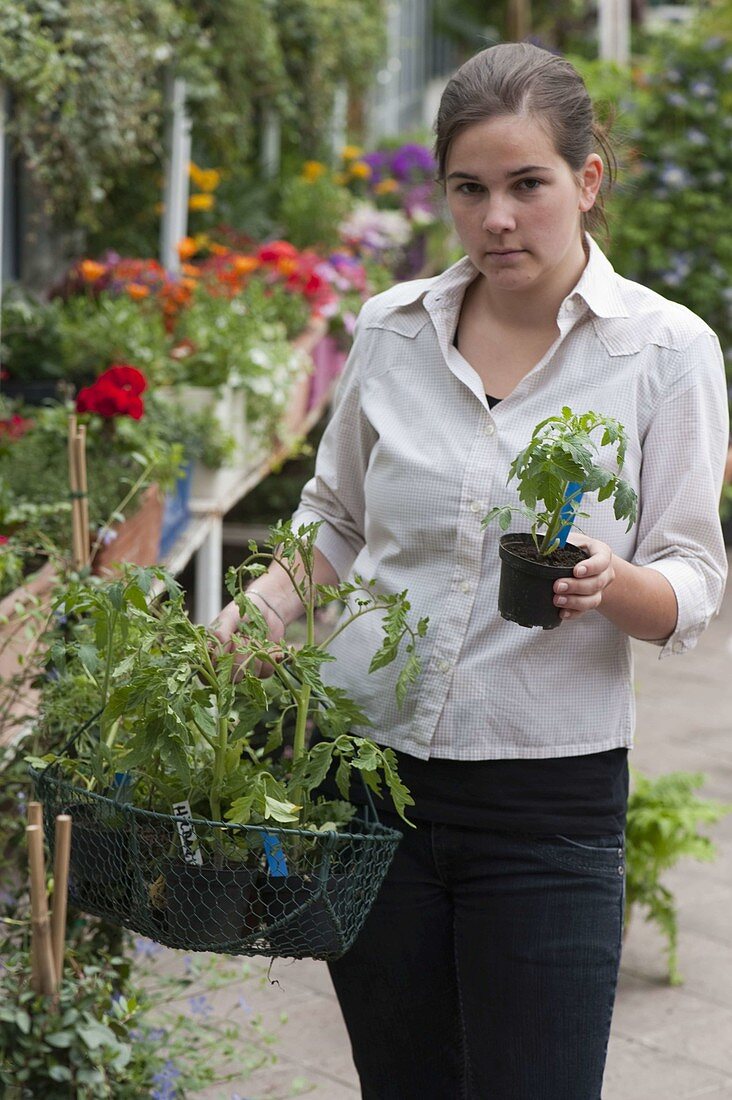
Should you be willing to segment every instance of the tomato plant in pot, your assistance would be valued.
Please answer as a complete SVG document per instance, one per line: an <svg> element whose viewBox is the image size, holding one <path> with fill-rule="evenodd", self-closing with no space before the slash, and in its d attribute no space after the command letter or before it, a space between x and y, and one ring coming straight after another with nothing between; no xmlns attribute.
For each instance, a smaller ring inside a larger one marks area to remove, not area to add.
<svg viewBox="0 0 732 1100"><path fill-rule="evenodd" d="M190 622L179 586L160 569L128 569L116 582L72 583L61 602L65 616L77 622L58 660L59 667L81 666L97 685L101 710L96 738L86 732L76 750L32 761L49 818L57 805L84 804L86 820L96 812L97 825L124 831L128 864L119 873L133 878L122 913L109 904L115 893L104 887L85 907L172 946L243 953L332 956L346 950L357 933L390 862L400 834L373 821L358 821L346 795L351 772L377 791L384 781L400 813L412 800L397 776L394 753L347 731L369 721L343 693L322 683L319 666L330 658L326 642L314 644L315 607L341 598L351 603L335 633L366 612L381 612L384 639L371 664L375 669L395 659L403 642L408 654L398 682L400 698L419 671L416 643L427 623L409 626L406 593L384 596L359 579L331 589L311 584L316 524L295 535L287 523L273 527L268 551L253 547L251 558L227 580L248 625L226 652L208 628ZM269 643L262 615L243 587L273 557L287 569L303 598L309 639L302 645ZM327 802L316 791L331 762L336 760L343 799ZM328 740L307 748L307 727L315 719ZM253 673L254 662L263 660L274 665L274 675L266 682ZM283 733L291 717L295 727L291 751L282 752ZM165 585L165 598L151 598L152 584ZM300 580L294 562L304 565Z"/></svg>
<svg viewBox="0 0 732 1100"><path fill-rule="evenodd" d="M521 506L502 505L492 508L482 520L483 527L497 519L502 530L507 532L513 512L518 512L532 523L529 532L505 533L500 538L501 575L499 593L499 611L503 618L523 626L552 629L562 624L558 609L553 602L555 580L573 575L574 566L588 556L585 550L565 541L577 519L589 515L578 510L582 498L596 492L598 501L612 500L616 520L626 519L630 530L637 516L637 496L630 484L620 477L627 447L625 428L618 421L591 411L577 415L565 406L560 415L543 419L534 429L529 443L516 457L510 466L508 482L515 478ZM615 470L609 469L599 461L600 447L615 448ZM590 435L598 429L602 430L599 447Z"/></svg>

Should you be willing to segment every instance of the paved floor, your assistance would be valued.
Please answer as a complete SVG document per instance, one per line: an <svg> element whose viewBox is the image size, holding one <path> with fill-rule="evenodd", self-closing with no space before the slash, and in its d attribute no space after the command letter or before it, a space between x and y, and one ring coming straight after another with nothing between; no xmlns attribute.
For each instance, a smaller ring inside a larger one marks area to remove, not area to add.
<svg viewBox="0 0 732 1100"><path fill-rule="evenodd" d="M677 896L680 912L679 961L685 985L673 988L666 983L662 937L637 914L625 943L603 1093L604 1100L732 1100L732 814L711 830L720 854L712 865L685 861L666 880ZM704 772L708 778L702 793L732 803L732 585L723 611L691 653L659 662L656 647L635 644L638 726L631 763L651 776L677 769ZM208 996L217 1011L225 1015L248 1011L239 1004L241 995L275 1035L276 1063L200 1094L202 1100L229 1100L235 1093L244 1100L267 1100L306 1093L318 1100L346 1100L360 1096L347 1039L324 963L275 961L270 974L277 984L267 983L266 966L259 960L251 962L251 978L228 980ZM183 965L174 952L162 952L154 962L162 970Z"/></svg>

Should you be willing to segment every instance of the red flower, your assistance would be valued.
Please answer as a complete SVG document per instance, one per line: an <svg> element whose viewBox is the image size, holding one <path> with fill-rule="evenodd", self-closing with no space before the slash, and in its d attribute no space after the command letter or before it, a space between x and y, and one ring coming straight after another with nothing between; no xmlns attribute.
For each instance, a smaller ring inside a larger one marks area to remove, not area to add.
<svg viewBox="0 0 732 1100"><path fill-rule="evenodd" d="M147 383L142 373L128 364L116 364L103 373L92 386L83 388L77 396L76 407L78 412L91 412L108 419L123 415L139 420L144 412L144 405L139 395L146 387Z"/></svg>
<svg viewBox="0 0 732 1100"><path fill-rule="evenodd" d="M297 259L298 255L298 250L290 243L286 241L276 240L263 245L257 251L256 256L259 260L265 263L275 263L282 259Z"/></svg>
<svg viewBox="0 0 732 1100"><path fill-rule="evenodd" d="M6 437L13 440L21 438L33 425L34 421L30 418L24 418L17 414L15 414L9 418L0 421L0 437Z"/></svg>
<svg viewBox="0 0 732 1100"><path fill-rule="evenodd" d="M133 395L138 396L146 389L147 383L143 374L133 366L123 363L113 365L101 375L98 381L105 379L115 386L126 390Z"/></svg>
<svg viewBox="0 0 732 1100"><path fill-rule="evenodd" d="M8 536L2 535L0 535L0 545L6 544L9 540Z"/></svg>

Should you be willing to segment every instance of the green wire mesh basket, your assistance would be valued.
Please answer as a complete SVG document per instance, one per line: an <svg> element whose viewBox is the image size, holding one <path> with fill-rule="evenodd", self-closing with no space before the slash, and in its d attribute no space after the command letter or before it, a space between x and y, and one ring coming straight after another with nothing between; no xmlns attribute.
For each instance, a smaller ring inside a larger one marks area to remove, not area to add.
<svg viewBox="0 0 732 1100"><path fill-rule="evenodd" d="M233 954L325 959L337 959L349 949L362 927L394 855L402 834L372 819L355 820L343 829L319 832L303 829L241 825L155 813L72 785L51 768L30 771L43 807L46 836L53 852L56 814L69 813L73 820L68 901L83 911L106 919L170 947Z"/></svg>

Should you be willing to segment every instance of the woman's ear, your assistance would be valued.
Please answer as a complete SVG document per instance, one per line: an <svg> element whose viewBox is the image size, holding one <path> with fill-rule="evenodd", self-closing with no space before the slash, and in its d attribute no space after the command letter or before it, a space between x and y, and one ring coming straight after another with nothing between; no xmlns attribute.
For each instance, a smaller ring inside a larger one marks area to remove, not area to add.
<svg viewBox="0 0 732 1100"><path fill-rule="evenodd" d="M602 182L604 167L602 160L598 154L589 154L579 176L580 195L579 208L583 213L589 211L595 203Z"/></svg>

